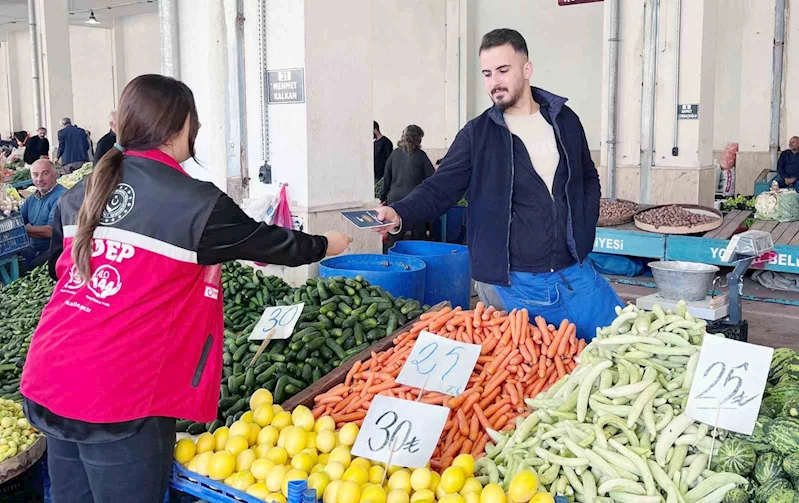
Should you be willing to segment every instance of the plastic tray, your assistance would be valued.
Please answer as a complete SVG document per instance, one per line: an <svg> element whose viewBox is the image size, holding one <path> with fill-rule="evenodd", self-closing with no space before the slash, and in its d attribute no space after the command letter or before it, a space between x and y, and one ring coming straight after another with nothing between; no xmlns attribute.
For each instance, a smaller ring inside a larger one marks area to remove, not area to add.
<svg viewBox="0 0 799 503"><path fill-rule="evenodd" d="M22 216L18 214L15 214L0 220L0 258L20 251L30 246L30 242Z"/></svg>
<svg viewBox="0 0 799 503"><path fill-rule="evenodd" d="M170 478L170 487L176 490L199 498L209 503L264 503L263 500L227 486L219 482L187 470L177 462L173 462L173 469Z"/></svg>

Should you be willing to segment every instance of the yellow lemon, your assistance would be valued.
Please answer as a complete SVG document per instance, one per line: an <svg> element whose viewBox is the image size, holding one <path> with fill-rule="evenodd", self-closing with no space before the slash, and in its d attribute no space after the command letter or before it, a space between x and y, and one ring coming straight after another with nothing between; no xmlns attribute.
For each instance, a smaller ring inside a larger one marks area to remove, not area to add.
<svg viewBox="0 0 799 503"><path fill-rule="evenodd" d="M395 489L388 492L386 503L409 503L410 499L409 493L403 490L399 489Z"/></svg>
<svg viewBox="0 0 799 503"><path fill-rule="evenodd" d="M273 404L272 407L275 414L279 414L279 413L284 411L284 410L281 405L277 404Z"/></svg>
<svg viewBox="0 0 799 503"><path fill-rule="evenodd" d="M473 493L468 493L464 495L463 495L465 503L480 503L480 494L476 493L471 492Z"/></svg>
<svg viewBox="0 0 799 503"><path fill-rule="evenodd" d="M299 405L293 409L291 416L293 424L309 432L313 431L315 422L313 414L309 408L303 405Z"/></svg>
<svg viewBox="0 0 799 503"><path fill-rule="evenodd" d="M419 491L425 489L430 489L432 480L432 474L430 469L425 467L415 469L412 473L410 480L411 486L414 491Z"/></svg>
<svg viewBox="0 0 799 503"><path fill-rule="evenodd" d="M290 481L307 480L308 475L304 471L295 469L290 469L285 475L282 484L281 489L284 496L288 497L288 484Z"/></svg>
<svg viewBox="0 0 799 503"><path fill-rule="evenodd" d="M240 421L250 424L253 423L253 410L249 410L243 414L240 419Z"/></svg>
<svg viewBox="0 0 799 503"><path fill-rule="evenodd" d="M359 466L363 468L368 471L370 467L371 469L372 464L368 459L360 457L356 457L356 458L352 460L350 466Z"/></svg>
<svg viewBox="0 0 799 503"><path fill-rule="evenodd" d="M319 455L315 449L314 449L307 448L303 450L302 449L301 454L308 454L313 461L314 463L318 463Z"/></svg>
<svg viewBox="0 0 799 503"><path fill-rule="evenodd" d="M332 461L327 463L324 470L330 477L332 481L341 480L345 471L344 467L340 462Z"/></svg>
<svg viewBox="0 0 799 503"><path fill-rule="evenodd" d="M430 502L435 501L435 496L433 492L428 489L425 489L420 491L414 492L410 499L410 503L421 502L425 502L429 501Z"/></svg>
<svg viewBox="0 0 799 503"><path fill-rule="evenodd" d="M224 449L229 438L229 428L225 426L222 426L215 431L213 435L215 440L215 451L220 451Z"/></svg>
<svg viewBox="0 0 799 503"><path fill-rule="evenodd" d="M321 472L323 472L325 467L325 466L320 464L316 464L311 470L310 474Z"/></svg>
<svg viewBox="0 0 799 503"><path fill-rule="evenodd" d="M319 464L325 465L328 463L329 459L329 454L325 453L318 455L317 462Z"/></svg>
<svg viewBox="0 0 799 503"><path fill-rule="evenodd" d="M197 472L197 461L200 455L196 455L186 464L185 465L186 469L192 472Z"/></svg>
<svg viewBox="0 0 799 503"><path fill-rule="evenodd" d="M256 445L258 437L261 429L258 425L254 423L250 423L249 425L250 433L249 431L248 442L250 446Z"/></svg>
<svg viewBox="0 0 799 503"><path fill-rule="evenodd" d="M400 466L394 465L387 467L387 472L389 476L390 476L399 471L404 469Z"/></svg>
<svg viewBox="0 0 799 503"><path fill-rule="evenodd" d="M348 481L352 481L360 486L368 481L368 471L361 466L357 466L352 465L343 473L342 480Z"/></svg>
<svg viewBox="0 0 799 503"><path fill-rule="evenodd" d="M342 482L339 480L332 480L327 486L323 494L323 503L337 503L337 495L338 489Z"/></svg>
<svg viewBox="0 0 799 503"><path fill-rule="evenodd" d="M317 495L323 495L327 487L331 480L328 474L322 471L320 471L315 473L311 473L308 478L307 483L309 489L316 489Z"/></svg>
<svg viewBox="0 0 799 503"><path fill-rule="evenodd" d="M306 433L306 448L309 448L314 450L315 452L317 449L316 445L317 433L312 431Z"/></svg>
<svg viewBox="0 0 799 503"><path fill-rule="evenodd" d="M388 490L402 490L407 493L410 494L412 486L411 485L411 474L408 470L404 469L400 469L390 476L388 483Z"/></svg>
<svg viewBox="0 0 799 503"><path fill-rule="evenodd" d="M316 447L320 452L325 453L330 453L336 446L337 439L335 431L329 430L322 430L317 434L316 439Z"/></svg>
<svg viewBox="0 0 799 503"><path fill-rule="evenodd" d="M265 480L268 489L272 492L280 492L282 487L283 479L286 473L286 467L280 464L276 464L269 472Z"/></svg>
<svg viewBox="0 0 799 503"><path fill-rule="evenodd" d="M355 443L359 430L357 424L353 423L347 423L338 431L339 444L350 447Z"/></svg>
<svg viewBox="0 0 799 503"><path fill-rule="evenodd" d="M485 486L482 491L480 495L480 503L506 503L506 496L501 486L492 483Z"/></svg>
<svg viewBox="0 0 799 503"><path fill-rule="evenodd" d="M464 474L468 476L472 476L474 472L475 466L475 461L473 457L469 454L461 454L454 459L451 465L455 467L459 467L463 470Z"/></svg>
<svg viewBox="0 0 799 503"><path fill-rule="evenodd" d="M257 459L257 455L254 451L250 449L246 449L239 454L236 458L236 471L239 472L245 471L249 471L252 464Z"/></svg>
<svg viewBox="0 0 799 503"><path fill-rule="evenodd" d="M283 411L276 414L270 424L274 426L280 430L287 427L292 425L292 416L288 411Z"/></svg>
<svg viewBox="0 0 799 503"><path fill-rule="evenodd" d="M514 476L510 483L507 495L511 502L516 503L524 503L530 500L538 491L539 484L536 475L529 471L523 471Z"/></svg>
<svg viewBox="0 0 799 503"><path fill-rule="evenodd" d="M336 496L336 503L358 503L360 500L361 490L358 484L352 481L341 481Z"/></svg>
<svg viewBox="0 0 799 503"><path fill-rule="evenodd" d="M265 459L257 459L250 465L250 471L257 480L265 481L268 475L271 470L275 465L272 461Z"/></svg>
<svg viewBox="0 0 799 503"><path fill-rule="evenodd" d="M383 479L385 471L383 467L376 465L369 468L368 474L369 478L369 482L373 484L380 484Z"/></svg>
<svg viewBox="0 0 799 503"><path fill-rule="evenodd" d="M205 452L214 451L215 447L215 440L212 434L205 432L200 435L197 439L196 444L196 453L200 454Z"/></svg>
<svg viewBox="0 0 799 503"><path fill-rule="evenodd" d="M234 477L235 473L223 480L224 485L226 485L230 486L233 482Z"/></svg>
<svg viewBox="0 0 799 503"><path fill-rule="evenodd" d="M437 501L438 500L440 500L445 497L448 493L445 491L439 486L435 489L436 490L430 489L435 493Z"/></svg>
<svg viewBox="0 0 799 503"><path fill-rule="evenodd" d="M285 447L285 441L288 434L291 431L292 427L291 425L280 430L280 432L277 440L276 445L280 447Z"/></svg>
<svg viewBox="0 0 799 503"><path fill-rule="evenodd" d="M335 422L333 418L329 416L321 416L316 422L314 426L314 431L318 433L325 430L335 431Z"/></svg>
<svg viewBox="0 0 799 503"><path fill-rule="evenodd" d="M439 487L448 494L457 493L464 487L466 477L462 468L451 466L442 473Z"/></svg>
<svg viewBox="0 0 799 503"><path fill-rule="evenodd" d="M274 418L275 414L272 406L268 404L264 404L255 409L253 415L253 422L262 428L267 426L271 423Z"/></svg>
<svg viewBox="0 0 799 503"><path fill-rule="evenodd" d="M375 503L387 503L387 495L384 489L378 485L369 485L364 488L361 493L360 502L364 503L368 502Z"/></svg>
<svg viewBox="0 0 799 503"><path fill-rule="evenodd" d="M264 482L259 482L252 485L246 490L246 494L254 496L262 500L266 500L269 494L268 488L266 486Z"/></svg>
<svg viewBox="0 0 799 503"><path fill-rule="evenodd" d="M292 426L285 429L286 433L284 443L284 447L291 458L296 455L306 448L307 442L306 436L307 434L305 430L296 426Z"/></svg>
<svg viewBox="0 0 799 503"><path fill-rule="evenodd" d="M304 471L304 472L309 474L314 465L314 462L310 455L306 453L300 453L292 458L291 463L291 467L295 469Z"/></svg>
<svg viewBox="0 0 799 503"><path fill-rule="evenodd" d="M441 477L437 472L433 471L432 470L431 477L431 482L430 489L434 492L436 492L438 488L440 483Z"/></svg>
<svg viewBox="0 0 799 503"><path fill-rule="evenodd" d="M223 480L230 476L234 472L235 466L235 458L233 454L226 450L214 453L211 457L208 464L208 476L214 480Z"/></svg>
<svg viewBox="0 0 799 503"><path fill-rule="evenodd" d="M283 493L270 493L264 500L269 502L278 503L287 503L287 499L281 494Z"/></svg>
<svg viewBox="0 0 799 503"><path fill-rule="evenodd" d="M288 460L288 455L285 449L281 447L272 447L267 454L266 460L267 458L277 465L285 465Z"/></svg>
<svg viewBox="0 0 799 503"><path fill-rule="evenodd" d="M482 491L482 485L475 477L471 477L466 480L463 488L461 489L460 494L465 496L467 494L471 493L475 493L479 495Z"/></svg>
<svg viewBox="0 0 799 503"><path fill-rule="evenodd" d="M239 420L231 424L229 431L229 437L238 436L242 436L249 439L250 431L250 424L243 421Z"/></svg>
<svg viewBox="0 0 799 503"><path fill-rule="evenodd" d="M336 461L342 464L346 468L350 466L351 460L351 455L348 447L340 446L333 449L330 454L329 459L331 461Z"/></svg>
<svg viewBox="0 0 799 503"><path fill-rule="evenodd" d="M249 443L247 437L243 436L231 436L225 446L225 450L233 454L234 457L238 455L249 447Z"/></svg>
<svg viewBox="0 0 799 503"><path fill-rule="evenodd" d="M275 446L279 437L279 430L273 426L269 425L262 428L259 433L256 441L258 445L266 445Z"/></svg>
<svg viewBox="0 0 799 503"><path fill-rule="evenodd" d="M439 503L465 503L464 497L456 492L452 494L447 494L438 500Z"/></svg>
<svg viewBox="0 0 799 503"><path fill-rule="evenodd" d="M252 474L248 471L242 471L235 474L230 485L234 488L241 491L245 491L256 482Z"/></svg>
<svg viewBox="0 0 799 503"><path fill-rule="evenodd" d="M181 464L185 464L192 460L196 453L196 447L193 440L187 437L180 440L175 444L173 454L176 461Z"/></svg>
<svg viewBox="0 0 799 503"><path fill-rule="evenodd" d="M254 449L258 459L265 459L269 451L273 446L272 446L268 444L259 444L261 445L256 445Z"/></svg>
<svg viewBox="0 0 799 503"><path fill-rule="evenodd" d="M209 451L197 456L196 471L199 475L206 476L206 478L209 474L210 462L214 454L213 452Z"/></svg>
<svg viewBox="0 0 799 503"><path fill-rule="evenodd" d="M249 404L251 411L256 411L259 407L263 405L267 405L271 407L273 403L273 398L272 394L268 389L260 388L254 392L250 398Z"/></svg>
<svg viewBox="0 0 799 503"><path fill-rule="evenodd" d="M554 503L555 501L553 496L549 493L541 492L543 493L538 493L531 499L529 503Z"/></svg>

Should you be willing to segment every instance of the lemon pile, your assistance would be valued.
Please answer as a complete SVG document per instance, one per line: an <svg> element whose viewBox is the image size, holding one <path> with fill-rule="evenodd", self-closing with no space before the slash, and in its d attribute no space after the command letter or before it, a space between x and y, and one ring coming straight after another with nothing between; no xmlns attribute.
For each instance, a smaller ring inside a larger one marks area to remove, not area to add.
<svg viewBox="0 0 799 503"><path fill-rule="evenodd" d="M41 435L33 428L25 417L23 413L21 404L10 400L0 400L0 462L13 457L20 453L27 451L36 441Z"/></svg>

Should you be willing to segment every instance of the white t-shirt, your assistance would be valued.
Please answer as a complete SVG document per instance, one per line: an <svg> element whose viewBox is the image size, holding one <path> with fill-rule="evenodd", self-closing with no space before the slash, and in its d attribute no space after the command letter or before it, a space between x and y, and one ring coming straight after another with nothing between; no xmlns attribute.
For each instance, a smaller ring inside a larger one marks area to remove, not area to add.
<svg viewBox="0 0 799 503"><path fill-rule="evenodd" d="M511 132L522 140L530 156L534 169L542 179L552 195L554 180L560 157L553 128L546 120L539 111L531 115L515 115L503 114L506 124Z"/></svg>

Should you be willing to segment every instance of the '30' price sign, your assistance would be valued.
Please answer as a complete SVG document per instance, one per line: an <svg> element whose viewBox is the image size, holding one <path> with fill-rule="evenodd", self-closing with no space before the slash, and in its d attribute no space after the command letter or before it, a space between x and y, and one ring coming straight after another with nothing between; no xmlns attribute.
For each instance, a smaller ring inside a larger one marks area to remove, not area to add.
<svg viewBox="0 0 799 503"><path fill-rule="evenodd" d="M406 467L422 467L429 461L438 442L447 419L450 409L443 407L378 395L373 399L352 450L352 455L386 463L391 456L391 464Z"/></svg>
<svg viewBox="0 0 799 503"><path fill-rule="evenodd" d="M481 351L481 345L465 343L438 336L424 331L419 335L407 360L396 380L398 383L455 396L463 393L477 361Z"/></svg>
<svg viewBox="0 0 799 503"><path fill-rule="evenodd" d="M266 308L260 319L248 338L248 340L264 340L267 334L274 329L276 333L272 336L272 340L288 339L292 334L295 326L303 311L304 303L300 303L295 305L270 307Z"/></svg>

